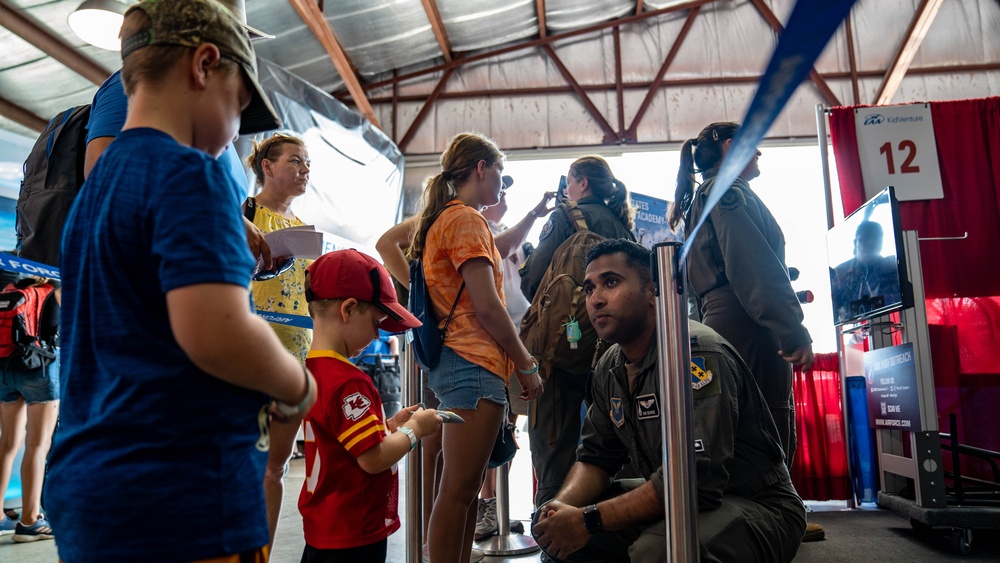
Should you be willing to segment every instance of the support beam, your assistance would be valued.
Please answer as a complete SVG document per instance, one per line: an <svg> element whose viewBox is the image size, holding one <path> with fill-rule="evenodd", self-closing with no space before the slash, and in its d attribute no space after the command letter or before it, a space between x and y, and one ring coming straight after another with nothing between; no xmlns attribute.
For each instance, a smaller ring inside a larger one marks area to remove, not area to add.
<svg viewBox="0 0 1000 563"><path fill-rule="evenodd" d="M47 120L20 106L4 98L0 97L0 115L9 119L25 127L41 133L48 124Z"/></svg>
<svg viewBox="0 0 1000 563"><path fill-rule="evenodd" d="M399 109L399 85L394 85L392 89L391 123L391 138L396 140L397 136L398 113ZM393 69L394 76L398 73L398 69Z"/></svg>
<svg viewBox="0 0 1000 563"><path fill-rule="evenodd" d="M405 154L408 144L413 138L432 107L440 95L444 87L454 71L454 68L448 68L444 73L432 92L424 104L398 144L400 151Z"/></svg>
<svg viewBox="0 0 1000 563"><path fill-rule="evenodd" d="M446 93L442 93L435 99L442 100L476 99L494 97L561 95L575 92L570 86L539 87L475 90ZM759 83L761 75L668 79L661 80L660 88L699 87L717 85L751 85ZM1000 71L1000 62L968 65L948 65L910 69L908 75L934 75L964 73L973 74ZM385 96L369 98L372 104L391 104L395 98L396 103L425 102L428 98L428 94L411 94L413 95ZM580 85L585 92L611 92L617 89L617 83ZM648 91L653 82L622 82L623 90L641 90ZM852 80L850 72L822 73L822 79L829 81ZM876 78L884 75L884 71L879 70L857 71L857 78Z"/></svg>
<svg viewBox="0 0 1000 563"><path fill-rule="evenodd" d="M941 7L943 0L923 0L913 17L896 54L877 92L875 105L888 105L897 91L916 53Z"/></svg>
<svg viewBox="0 0 1000 563"><path fill-rule="evenodd" d="M374 125L381 128L361 85L347 57L333 33L321 10L312 0L289 0L290 3L329 55L338 73L343 80L347 89L351 94L354 104L362 115Z"/></svg>
<svg viewBox="0 0 1000 563"><path fill-rule="evenodd" d="M617 129L619 138L624 138L625 125L624 124L624 105L621 50L620 28L616 27L613 30L613 40L615 68L616 102L617 108Z"/></svg>
<svg viewBox="0 0 1000 563"><path fill-rule="evenodd" d="M435 36L441 50L446 63L452 63L452 49L442 20L436 4L436 0L421 0Z"/></svg>
<svg viewBox="0 0 1000 563"><path fill-rule="evenodd" d="M635 23L666 14L676 12L719 1L720 0L690 0L680 4L672 5L666 8L645 12L639 16L633 15L554 35L547 35L539 39L509 46L490 51L481 52L454 60L451 64L437 65L404 74L388 79L365 84L363 88L367 91L384 87L396 83L408 81L414 78L435 74L451 67L457 67L502 55L527 49L541 47L560 40L596 32L615 27ZM331 93L336 97L338 93Z"/></svg>
<svg viewBox="0 0 1000 563"><path fill-rule="evenodd" d="M691 28L700 10L700 6L695 6L691 10L651 85L632 122L625 134L625 140L633 142L637 142L637 129L653 99L660 89L667 70L673 61Z"/></svg>
<svg viewBox="0 0 1000 563"><path fill-rule="evenodd" d="M859 105L861 102L857 67L852 28L850 16L844 21L847 46L849 67L851 77L853 100L853 105Z"/></svg>
<svg viewBox="0 0 1000 563"><path fill-rule="evenodd" d="M110 76L112 72L102 66L93 59L80 52L74 47L26 14L24 10L13 5L6 0L0 0L0 25L78 74L97 85L101 85Z"/></svg>
<svg viewBox="0 0 1000 563"><path fill-rule="evenodd" d="M536 10L538 22L539 33L539 37L543 39L547 38L547 32L545 0L536 0Z"/></svg>
<svg viewBox="0 0 1000 563"><path fill-rule="evenodd" d="M635 15L641 15L643 10L644 1L642 0L637 0L636 5Z"/></svg>
<svg viewBox="0 0 1000 563"><path fill-rule="evenodd" d="M558 70L580 100L587 111L604 132L604 144L612 144L621 140L620 138L590 99L589 97L555 53L550 45L546 45L542 48L555 65Z"/></svg>
<svg viewBox="0 0 1000 563"><path fill-rule="evenodd" d="M828 106L833 107L842 105L839 100L826 83L819 73L813 68L809 74L810 79L819 90L821 94ZM783 25L767 5L765 0L750 0L768 24L780 35L784 29Z"/></svg>

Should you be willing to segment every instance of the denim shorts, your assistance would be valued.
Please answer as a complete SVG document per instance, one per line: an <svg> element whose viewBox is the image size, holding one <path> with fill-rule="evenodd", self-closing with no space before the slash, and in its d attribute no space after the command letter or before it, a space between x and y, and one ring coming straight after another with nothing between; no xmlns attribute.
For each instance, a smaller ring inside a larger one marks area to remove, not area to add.
<svg viewBox="0 0 1000 563"><path fill-rule="evenodd" d="M473 364L445 346L442 350L439 363L429 374L429 386L440 402L439 409L446 410L462 409L467 410L475 410L480 399L485 399L500 405L506 405L506 390L504 382L501 378L480 366Z"/></svg>
<svg viewBox="0 0 1000 563"><path fill-rule="evenodd" d="M26 403L30 404L59 400L59 388L60 384L59 373L58 351L56 361L38 370L24 371L7 370L0 365L0 403L12 403L23 397Z"/></svg>

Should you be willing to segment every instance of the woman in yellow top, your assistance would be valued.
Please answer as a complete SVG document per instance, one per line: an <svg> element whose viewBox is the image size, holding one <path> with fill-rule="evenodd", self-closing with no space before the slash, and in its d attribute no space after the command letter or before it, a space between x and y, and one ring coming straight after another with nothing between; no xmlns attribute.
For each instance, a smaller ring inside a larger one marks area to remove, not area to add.
<svg viewBox="0 0 1000 563"><path fill-rule="evenodd" d="M513 372L523 388L521 399L535 400L542 389L536 362L522 344L504 305L501 255L486 220L478 210L498 203L504 186L501 179L505 156L492 141L479 135L464 133L453 138L440 158L442 171L427 180L423 207L410 251L412 258L421 258L434 312L442 324L456 301L453 318L449 324L439 364L429 372L429 386L440 402L440 409L456 411L466 422L443 427L443 472L430 517L428 540L430 560L436 563L469 562L477 516L477 499L492 448L507 407L505 389Z"/></svg>
<svg viewBox="0 0 1000 563"><path fill-rule="evenodd" d="M309 180L310 160L304 143L300 138L279 134L258 142L254 141L253 151L246 161L254 172L259 193L244 204L245 213L262 232L266 233L304 224L290 209L294 199L304 194ZM257 275L256 279L271 278L252 282L252 293L256 309L309 317L305 295L305 272L312 260L294 259L286 270L282 265L289 262L283 257L275 257L275 270L281 272L272 277ZM283 480L286 465L291 455L299 424L285 424L272 419L270 429L270 450L264 478L264 487L271 546L273 543L283 495ZM303 364L312 341L312 329L271 323L272 327L286 349Z"/></svg>

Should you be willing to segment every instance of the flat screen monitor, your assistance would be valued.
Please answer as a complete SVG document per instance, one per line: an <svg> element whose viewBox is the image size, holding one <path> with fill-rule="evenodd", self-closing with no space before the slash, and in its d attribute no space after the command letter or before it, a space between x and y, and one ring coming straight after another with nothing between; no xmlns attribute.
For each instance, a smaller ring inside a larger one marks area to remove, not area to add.
<svg viewBox="0 0 1000 563"><path fill-rule="evenodd" d="M912 306L912 293L907 273L899 215L899 205L891 186L878 193L838 225L828 231L827 240L834 322L837 326L879 316Z"/></svg>

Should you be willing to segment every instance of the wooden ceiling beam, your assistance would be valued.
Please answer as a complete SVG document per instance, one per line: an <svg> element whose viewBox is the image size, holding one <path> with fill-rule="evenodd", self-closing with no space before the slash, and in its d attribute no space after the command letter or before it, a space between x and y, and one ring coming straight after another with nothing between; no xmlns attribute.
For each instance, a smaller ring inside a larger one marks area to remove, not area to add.
<svg viewBox="0 0 1000 563"><path fill-rule="evenodd" d="M377 127L381 128L356 74L348 58L333 33L322 11L312 0L289 0L290 3L326 51L352 98L354 104L362 115Z"/></svg>
<svg viewBox="0 0 1000 563"><path fill-rule="evenodd" d="M613 30L613 41L614 55L617 116L617 129L620 133L620 137L625 138L624 107L624 94L622 70L621 42L620 35L620 28L616 27Z"/></svg>
<svg viewBox="0 0 1000 563"><path fill-rule="evenodd" d="M701 8L696 5L689 13L671 48L652 83L631 124L625 132L625 138L633 142L637 141L637 128L649 107L654 97L660 89L667 70L675 58Z"/></svg>
<svg viewBox="0 0 1000 563"><path fill-rule="evenodd" d="M826 82L813 66L809 74L810 79L819 90L826 103L832 107L840 106L841 104L839 100L826 83ZM784 29L783 25L764 0L750 0L767 23L780 35Z"/></svg>
<svg viewBox="0 0 1000 563"><path fill-rule="evenodd" d="M0 115L34 131L41 133L48 124L47 120L20 106L4 98L0 97Z"/></svg>
<svg viewBox="0 0 1000 563"><path fill-rule="evenodd" d="M480 90L440 93L437 100L450 100L484 98L496 96L528 96L566 94L574 92L570 86L555 86ZM668 79L663 79L660 84L660 88L698 87L716 85L750 85L759 83L761 75ZM931 75L965 73L971 74L1000 71L1000 62L968 65L951 65L917 68L910 68L909 75ZM617 89L618 83L580 85L585 92L611 92ZM396 103L423 102L429 98L427 94L398 95L395 99ZM652 84L651 80L643 82L623 82L622 87L627 90L648 90ZM851 72L838 72L821 74L825 80L852 80ZM858 78L876 78L884 75L884 70L857 71ZM371 104L382 104L393 103L394 96L370 97Z"/></svg>
<svg viewBox="0 0 1000 563"><path fill-rule="evenodd" d="M26 14L24 10L13 5L6 0L0 0L0 26L4 27L44 53L95 84L100 85L113 73L102 66L96 61L80 52L74 47Z"/></svg>
<svg viewBox="0 0 1000 563"><path fill-rule="evenodd" d="M888 105L897 91L917 51L922 43L944 0L923 0L914 15L890 66L885 75L876 95L875 105Z"/></svg>
<svg viewBox="0 0 1000 563"><path fill-rule="evenodd" d="M615 131L593 103L585 92L556 54L550 45L544 45L543 49L584 106L586 110L602 129L605 135L604 140L606 144L614 143L620 141L620 135Z"/></svg>
<svg viewBox="0 0 1000 563"><path fill-rule="evenodd" d="M447 64L452 62L452 48L445 28L436 4L435 0L421 0L435 36Z"/></svg>
<svg viewBox="0 0 1000 563"><path fill-rule="evenodd" d="M399 150L405 154L408 145L425 119L430 110L442 92L447 82L454 72L455 68L448 68L443 74L429 97L428 97L404 135L398 144Z"/></svg>
<svg viewBox="0 0 1000 563"><path fill-rule="evenodd" d="M536 0L536 10L538 22L539 33L539 37L543 39L547 37L546 11L545 4L545 0Z"/></svg>
<svg viewBox="0 0 1000 563"><path fill-rule="evenodd" d="M853 35L852 26L850 16L844 21L847 46L849 67L850 71L853 97L853 105L857 105L861 103L860 90Z"/></svg>
<svg viewBox="0 0 1000 563"><path fill-rule="evenodd" d="M457 67L517 51L541 47L560 40L587 34L619 26L635 23L669 13L680 11L715 2L721 0L690 0L680 4L676 4L659 10L647 11L640 15L633 15L554 35L547 35L542 38L489 51L482 52L456 59L450 64L437 65L419 70L399 75L392 78L366 84L362 87L367 91L380 88L419 77L438 73L450 67ZM331 95L337 96L336 92Z"/></svg>

